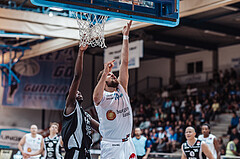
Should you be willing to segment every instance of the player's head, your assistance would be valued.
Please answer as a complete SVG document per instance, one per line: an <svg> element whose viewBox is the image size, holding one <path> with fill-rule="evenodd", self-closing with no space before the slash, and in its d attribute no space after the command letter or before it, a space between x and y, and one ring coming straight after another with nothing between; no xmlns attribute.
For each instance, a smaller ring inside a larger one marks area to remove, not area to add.
<svg viewBox="0 0 240 159"><path fill-rule="evenodd" d="M202 133L205 137L209 136L210 132L210 125L206 123L202 125L201 128Z"/></svg>
<svg viewBox="0 0 240 159"><path fill-rule="evenodd" d="M190 140L195 138L196 133L194 128L190 126L186 128L185 132L185 136L187 140Z"/></svg>
<svg viewBox="0 0 240 159"><path fill-rule="evenodd" d="M237 145L239 141L239 140L236 136L233 140L233 142Z"/></svg>
<svg viewBox="0 0 240 159"><path fill-rule="evenodd" d="M117 88L117 87L119 84L119 82L116 76L111 72L108 73L105 83L106 82L107 87L110 87ZM103 71L100 71L97 78L97 81L98 83L103 73Z"/></svg>
<svg viewBox="0 0 240 159"><path fill-rule="evenodd" d="M135 127L135 134L136 136L140 136L142 133L141 129L137 127L136 129Z"/></svg>
<svg viewBox="0 0 240 159"><path fill-rule="evenodd" d="M30 131L32 135L36 135L38 130L38 127L35 125L31 125L30 130Z"/></svg>
<svg viewBox="0 0 240 159"><path fill-rule="evenodd" d="M76 99L80 105L83 101L83 97L80 91L77 91L76 95ZM67 99L69 94L69 90L66 94L65 99Z"/></svg>
<svg viewBox="0 0 240 159"><path fill-rule="evenodd" d="M59 128L59 124L56 122L51 122L50 125L49 129L50 133L51 135L51 133L56 134L58 133Z"/></svg>
<svg viewBox="0 0 240 159"><path fill-rule="evenodd" d="M83 97L80 91L77 91L76 98L76 99L80 105L83 101Z"/></svg>

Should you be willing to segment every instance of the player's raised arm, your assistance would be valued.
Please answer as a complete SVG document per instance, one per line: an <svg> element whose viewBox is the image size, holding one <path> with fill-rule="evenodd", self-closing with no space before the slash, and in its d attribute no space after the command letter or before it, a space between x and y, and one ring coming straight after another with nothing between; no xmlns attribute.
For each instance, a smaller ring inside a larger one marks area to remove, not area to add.
<svg viewBox="0 0 240 159"><path fill-rule="evenodd" d="M74 76L70 87L69 89L69 93L66 100L66 115L67 115L74 111L76 104L76 97L77 91L79 87L82 76L83 68L83 57L84 51L89 47L87 46L83 47L82 45L79 49L78 55L76 60L74 72Z"/></svg>
<svg viewBox="0 0 240 159"><path fill-rule="evenodd" d="M105 82L107 77L109 73L110 72L111 72L113 65L114 67L114 62L115 60L111 61L110 61L104 64L104 69L99 73L101 77L100 78L94 90L93 95L93 100L97 107L97 104L98 106L101 101L103 97L104 87L105 89L106 82Z"/></svg>
<svg viewBox="0 0 240 159"><path fill-rule="evenodd" d="M212 153L209 149L206 143L203 142L202 145L202 150L203 152L206 156L207 157L210 159L214 159L214 157Z"/></svg>
<svg viewBox="0 0 240 159"><path fill-rule="evenodd" d="M125 25L122 31L123 37L122 49L121 54L121 63L119 73L119 81L121 85L122 85L126 92L127 92L128 81L129 77L128 72L128 67L129 51L129 33L132 22L131 20L126 26Z"/></svg>

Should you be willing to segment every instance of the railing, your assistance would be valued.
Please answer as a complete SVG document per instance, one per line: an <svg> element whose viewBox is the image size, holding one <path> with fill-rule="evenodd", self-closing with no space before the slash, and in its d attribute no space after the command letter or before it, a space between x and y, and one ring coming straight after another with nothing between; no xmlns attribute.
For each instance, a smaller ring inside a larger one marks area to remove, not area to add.
<svg viewBox="0 0 240 159"><path fill-rule="evenodd" d="M148 76L144 78L145 79L140 80L133 84L128 87L128 91L131 98L132 97L138 93L142 91L148 90L152 88L161 89L162 87L162 78L160 77L156 77Z"/></svg>

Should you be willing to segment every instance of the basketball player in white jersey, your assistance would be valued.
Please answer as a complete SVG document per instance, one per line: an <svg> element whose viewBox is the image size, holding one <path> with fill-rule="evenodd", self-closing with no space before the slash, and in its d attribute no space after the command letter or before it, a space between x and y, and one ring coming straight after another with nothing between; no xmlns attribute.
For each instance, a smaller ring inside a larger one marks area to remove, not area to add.
<svg viewBox="0 0 240 159"><path fill-rule="evenodd" d="M95 88L93 95L93 99L100 123L99 127L100 133L102 137L101 146L101 159L131 159L136 158L136 154L134 145L130 136L132 130L133 124L132 109L130 103L129 97L127 93L128 79L128 70L129 44L128 37L130 28L132 21L131 21L122 29L123 37L123 41L121 55L121 63L119 73L119 78L117 79L115 75L110 71L114 65L114 60L109 62L104 65L104 70L99 73L98 78L98 83Z"/></svg>
<svg viewBox="0 0 240 159"><path fill-rule="evenodd" d="M198 139L203 141L207 144L215 159L220 159L220 154L218 150L219 144L218 146L218 142L216 136L215 136L212 134L210 134L210 125L208 124L203 124L201 127L202 133L203 134L199 135Z"/></svg>
<svg viewBox="0 0 240 159"><path fill-rule="evenodd" d="M35 154L41 154L44 144L43 137L41 135L37 134L38 129L36 125L31 125L30 130L31 133L29 133L23 136L23 137L20 141L18 145L18 148L21 152L23 156L23 159L39 159L41 155L34 155ZM33 154L34 156L32 156Z"/></svg>
<svg viewBox="0 0 240 159"><path fill-rule="evenodd" d="M186 128L185 132L185 136L187 140L184 144L183 142L181 149L182 149L182 155L181 159L203 159L203 153L210 159L215 159L212 154L207 145L205 142L195 138L196 133L194 128L190 126Z"/></svg>

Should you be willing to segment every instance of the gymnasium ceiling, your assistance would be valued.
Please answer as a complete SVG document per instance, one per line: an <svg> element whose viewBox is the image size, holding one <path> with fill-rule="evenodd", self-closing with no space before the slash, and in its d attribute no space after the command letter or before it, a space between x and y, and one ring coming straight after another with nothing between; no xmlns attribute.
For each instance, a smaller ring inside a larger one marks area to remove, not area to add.
<svg viewBox="0 0 240 159"><path fill-rule="evenodd" d="M142 39L144 40L144 59L150 59L164 57L171 58L177 55L189 53L202 50L217 50L217 48L236 44L240 44L240 0L235 0L234 3L225 3L228 5L206 9L199 12L184 12L181 14L180 25L174 28L161 27L156 25L136 24L130 34L131 41ZM39 38L33 39L20 39L5 37L0 37L0 44L19 46L29 46L34 48L39 44L43 44L54 39L59 40L59 37L55 37L50 34L43 37L37 32L36 35ZM0 8L13 8L19 10L28 11L33 10L40 13L44 11L48 12L50 11L46 8L37 7L31 4L30 0L0 0ZM107 33L106 42L107 46L113 46L122 43L122 38L120 30L114 29L118 31ZM104 50L99 48L90 48L87 53L102 56ZM65 11L57 13L65 17L68 13ZM0 29L4 31L4 33L15 33L12 30L8 30ZM68 46L73 46L77 44L76 39ZM25 33L18 29L16 33ZM189 1L187 0L183 0L180 2ZM37 54L28 57L37 56ZM229 1L231 0L224 0Z"/></svg>

